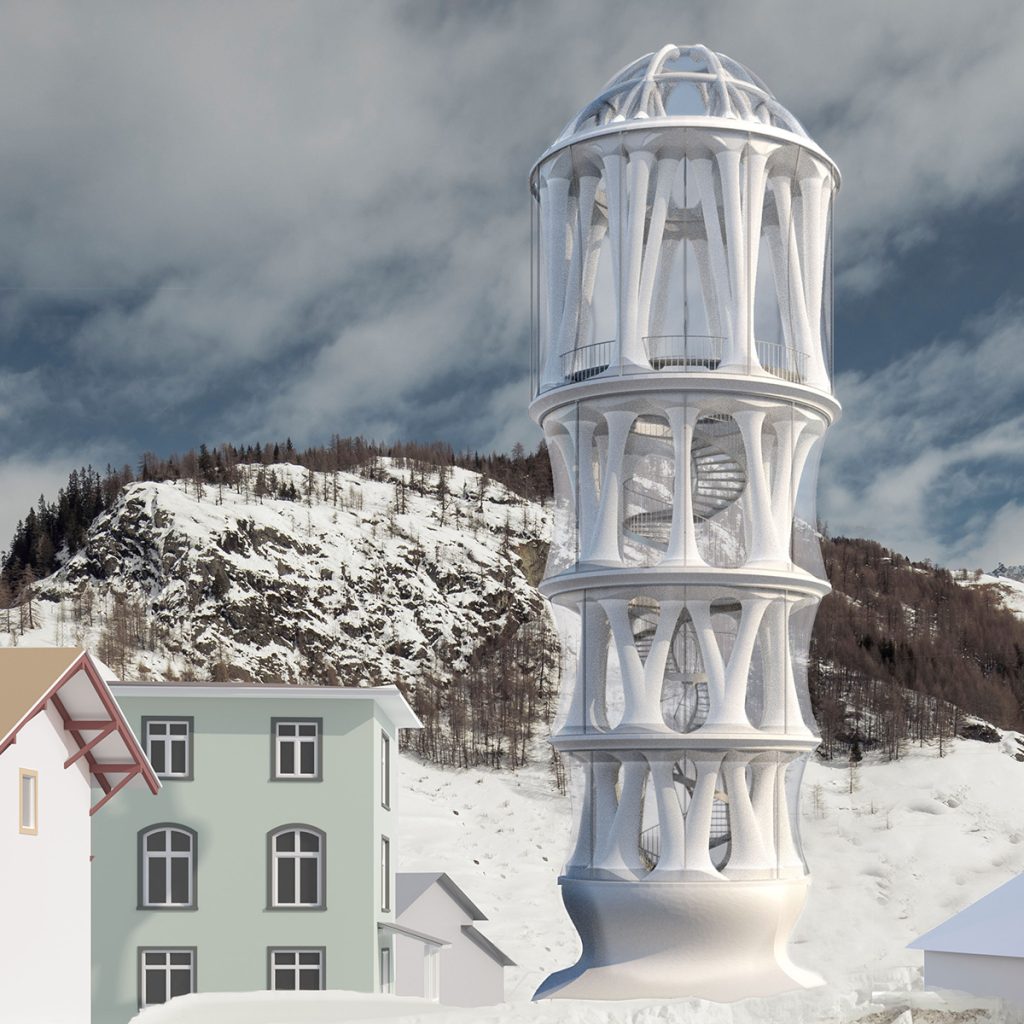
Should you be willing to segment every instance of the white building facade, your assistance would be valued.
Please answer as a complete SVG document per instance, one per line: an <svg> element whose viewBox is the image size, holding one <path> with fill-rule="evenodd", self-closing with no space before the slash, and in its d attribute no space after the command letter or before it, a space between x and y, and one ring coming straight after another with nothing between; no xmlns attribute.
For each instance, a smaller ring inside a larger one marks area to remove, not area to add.
<svg viewBox="0 0 1024 1024"><path fill-rule="evenodd" d="M978 996L1002 998L1024 1007L1024 938L1020 926L1024 908L1024 875L1019 875L956 914L910 944L907 948L923 950L924 983L927 988L963 991Z"/></svg>
<svg viewBox="0 0 1024 1024"><path fill-rule="evenodd" d="M404 931L396 935L396 995L419 996L435 1000L446 1006L488 1006L504 1002L504 969L515 963L479 930L476 923L488 920L485 915L447 874L442 872L403 872L396 875L396 922ZM434 941L422 941L426 935L432 936Z"/></svg>
<svg viewBox="0 0 1024 1024"><path fill-rule="evenodd" d="M0 650L0 916L0 1020L28 1024L89 1024L91 973L91 816L127 786L137 790L143 802L159 789L158 781L112 697L96 663L82 650L13 648Z"/></svg>
<svg viewBox="0 0 1024 1024"><path fill-rule="evenodd" d="M627 998L686 996L731 1000L817 983L816 976L791 964L784 945L807 895L807 870L798 840L797 797L805 756L818 742L805 682L810 631L818 603L828 589L814 527L814 484L822 437L840 412L831 387L831 209L839 175L833 163L751 71L703 46L666 46L624 68L570 124L534 168L534 419L545 431L555 479L556 521L543 592L554 603L563 638L563 704L552 742L571 764L577 796L576 842L560 880L563 899L584 944L580 962L546 980L536 997Z"/></svg>

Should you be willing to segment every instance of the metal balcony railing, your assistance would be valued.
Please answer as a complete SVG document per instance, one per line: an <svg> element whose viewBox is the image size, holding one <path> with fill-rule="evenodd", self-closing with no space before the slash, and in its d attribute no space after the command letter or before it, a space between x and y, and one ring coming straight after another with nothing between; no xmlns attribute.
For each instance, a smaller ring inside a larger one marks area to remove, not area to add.
<svg viewBox="0 0 1024 1024"><path fill-rule="evenodd" d="M722 337L694 335L645 336L644 342L650 364L655 370L692 371L699 372L717 370L722 362L726 339ZM792 382L801 383L807 379L807 355L795 349L777 342L759 340L754 342L757 359L762 369L773 375Z"/></svg>
<svg viewBox="0 0 1024 1024"><path fill-rule="evenodd" d="M657 370L668 369L678 371L693 371L698 372L718 369L721 362L725 341L723 337L692 335L662 335L660 336L647 336L643 339L648 359L652 367Z"/></svg>
<svg viewBox="0 0 1024 1024"><path fill-rule="evenodd" d="M807 380L806 365L807 361L806 354L777 342L755 341L755 348L757 357L762 369L778 377L794 383L803 383Z"/></svg>
<svg viewBox="0 0 1024 1024"><path fill-rule="evenodd" d="M643 341L648 360L653 369L680 372L708 372L720 369L726 342L725 337L698 335L644 336ZM594 343L560 353L561 381L540 387L541 392L565 384L582 382L605 372L616 358L616 341L612 339ZM779 342L756 340L754 344L758 363L765 372L794 383L805 383L808 378L808 354Z"/></svg>
<svg viewBox="0 0 1024 1024"><path fill-rule="evenodd" d="M569 350L560 354L563 383L578 383L604 372L611 364L615 343L612 339Z"/></svg>

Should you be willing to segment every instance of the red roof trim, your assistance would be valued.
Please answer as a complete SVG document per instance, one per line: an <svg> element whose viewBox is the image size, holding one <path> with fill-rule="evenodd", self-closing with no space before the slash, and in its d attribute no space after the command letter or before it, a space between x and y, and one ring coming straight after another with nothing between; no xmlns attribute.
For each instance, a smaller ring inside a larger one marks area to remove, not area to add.
<svg viewBox="0 0 1024 1024"><path fill-rule="evenodd" d="M65 728L70 734L80 749L65 762L64 768L68 768L80 757L84 757L90 772L97 780L104 793L100 801L89 810L92 815L133 778L141 773L152 793L156 794L160 788L160 783L115 700L88 653L83 651L49 688L0 745L0 754L15 742L20 729L52 702ZM107 720L75 720L70 716L57 693L80 670L84 671L108 716ZM132 759L130 763L98 764L91 750L99 741L115 732L122 739ZM83 731L99 730L99 734L87 743L82 736ZM124 775L115 785L111 785L107 774Z"/></svg>
<svg viewBox="0 0 1024 1024"><path fill-rule="evenodd" d="M86 653L84 666L96 693L107 712L117 724L116 728L119 735L127 747L138 770L135 774L141 774L154 795L160 790L160 783L154 771L107 686ZM119 783L115 790L120 788L133 776L129 775ZM94 813L105 800L92 809Z"/></svg>

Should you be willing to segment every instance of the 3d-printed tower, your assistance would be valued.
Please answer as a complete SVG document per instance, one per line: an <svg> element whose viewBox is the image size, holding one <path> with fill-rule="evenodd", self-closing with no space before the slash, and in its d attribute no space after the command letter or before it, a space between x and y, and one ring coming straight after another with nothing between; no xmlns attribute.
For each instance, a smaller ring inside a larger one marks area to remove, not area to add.
<svg viewBox="0 0 1024 1024"><path fill-rule="evenodd" d="M833 163L750 70L702 46L668 46L625 67L570 124L534 167L534 416L548 440L556 488L556 524L543 591L553 602L563 637L563 703L552 742L572 766L577 837L560 882L564 902L584 944L580 962L547 978L536 997L623 998L694 995L728 1001L816 983L818 977L791 964L785 944L806 898L807 873L799 842L797 800L804 759L817 743L805 679L810 631L818 603L828 590L814 528L814 488L820 440L840 411L831 391L831 206L839 175Z"/></svg>

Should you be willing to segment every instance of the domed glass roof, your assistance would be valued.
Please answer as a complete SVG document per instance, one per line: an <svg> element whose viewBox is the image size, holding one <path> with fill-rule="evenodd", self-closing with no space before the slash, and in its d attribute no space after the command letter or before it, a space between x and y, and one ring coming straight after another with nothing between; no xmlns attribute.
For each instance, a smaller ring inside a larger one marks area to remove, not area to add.
<svg viewBox="0 0 1024 1024"><path fill-rule="evenodd" d="M761 80L741 63L701 45L667 45L655 53L648 54L625 67L609 81L600 94L569 122L553 146L558 146L581 134L597 129L632 122L670 117L704 116L731 119L781 129L807 138L807 133L797 119L779 103Z"/></svg>

